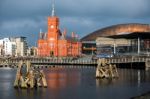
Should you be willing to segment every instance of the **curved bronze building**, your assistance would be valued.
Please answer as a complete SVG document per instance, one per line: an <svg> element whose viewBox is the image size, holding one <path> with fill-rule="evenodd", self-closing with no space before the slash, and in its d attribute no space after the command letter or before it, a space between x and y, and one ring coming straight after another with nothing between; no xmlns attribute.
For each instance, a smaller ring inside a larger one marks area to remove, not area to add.
<svg viewBox="0 0 150 99"><path fill-rule="evenodd" d="M148 31L149 33L150 31L150 25L148 24L131 23L127 24L119 24L115 25L100 29L89 34L81 39L81 41L95 41L97 37L105 37L109 36L122 35L127 34L140 33L144 33L142 34L146 33L146 35ZM148 36L150 37L150 32L149 34Z"/></svg>
<svg viewBox="0 0 150 99"><path fill-rule="evenodd" d="M94 43L93 44L92 46L87 46L89 45L88 43L90 42L95 42L96 43L95 46L96 49L94 51L97 51L98 53L102 52L97 50L101 49L106 48L106 46L108 47L109 45L109 49L114 50L116 51L112 51L112 53L123 52L127 52L140 53L140 51L144 53L150 52L150 25L148 24L130 23L128 24L119 24L115 25L100 29L89 34L81 39L81 40L83 43L83 49L82 47L83 52L89 47L91 47L92 54L93 52L93 51ZM115 47L115 48L112 47L116 46ZM91 49L89 48L88 49Z"/></svg>

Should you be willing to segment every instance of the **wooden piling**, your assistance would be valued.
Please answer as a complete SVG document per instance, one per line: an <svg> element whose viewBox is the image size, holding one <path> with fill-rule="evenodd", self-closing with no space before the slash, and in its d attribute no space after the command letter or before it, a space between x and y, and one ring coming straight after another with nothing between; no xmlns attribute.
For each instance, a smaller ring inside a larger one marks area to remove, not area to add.
<svg viewBox="0 0 150 99"><path fill-rule="evenodd" d="M98 65L96 69L96 78L111 78L118 77L118 73L117 70L116 65L109 64L105 59L98 59Z"/></svg>
<svg viewBox="0 0 150 99"><path fill-rule="evenodd" d="M146 71L150 69L150 60L147 60L145 63L145 69Z"/></svg>
<svg viewBox="0 0 150 99"><path fill-rule="evenodd" d="M40 86L42 85L40 82L42 81L43 84L43 87L47 87L47 84L44 72L41 70L42 71L33 70L35 69L31 68L31 64L30 61L25 61L27 62L20 61L18 65L17 73L16 74L16 78L14 83L14 87L18 87L20 86L21 88L25 88L29 87L26 85L29 85L30 87L31 88L35 88L33 87L37 86L35 87ZM22 67L23 68L22 66L23 64L28 67L26 69L27 72L21 72Z"/></svg>
<svg viewBox="0 0 150 99"><path fill-rule="evenodd" d="M20 77L21 85L20 87L23 88L27 88L27 84L25 82L23 77L22 76Z"/></svg>
<svg viewBox="0 0 150 99"><path fill-rule="evenodd" d="M32 70L29 71L30 76L30 80L29 85L30 83L30 88L33 88L35 83L34 82L34 75Z"/></svg>
<svg viewBox="0 0 150 99"><path fill-rule="evenodd" d="M42 75L42 82L44 87L47 87L47 84L44 72L43 71L43 70L40 71Z"/></svg>
<svg viewBox="0 0 150 99"><path fill-rule="evenodd" d="M31 62L30 61L26 61L27 71L28 73L31 67Z"/></svg>
<svg viewBox="0 0 150 99"><path fill-rule="evenodd" d="M21 73L20 72L22 64L22 62L21 60L18 64L18 67L15 80L14 85L14 87L19 87L19 83L21 78Z"/></svg>

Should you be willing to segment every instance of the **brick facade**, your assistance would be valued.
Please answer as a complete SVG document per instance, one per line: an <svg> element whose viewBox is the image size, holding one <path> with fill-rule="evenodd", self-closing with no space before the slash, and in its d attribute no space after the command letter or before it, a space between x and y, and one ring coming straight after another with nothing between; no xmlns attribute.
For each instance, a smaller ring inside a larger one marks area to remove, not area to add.
<svg viewBox="0 0 150 99"><path fill-rule="evenodd" d="M56 16L49 16L48 19L47 25L48 29L47 33L40 33L40 35L37 44L38 42L38 56L54 56L58 57L75 56L79 56L81 53L81 41L80 43L75 33L72 33L72 37L68 37L66 34L66 31L65 31L62 33L59 28L59 18Z"/></svg>

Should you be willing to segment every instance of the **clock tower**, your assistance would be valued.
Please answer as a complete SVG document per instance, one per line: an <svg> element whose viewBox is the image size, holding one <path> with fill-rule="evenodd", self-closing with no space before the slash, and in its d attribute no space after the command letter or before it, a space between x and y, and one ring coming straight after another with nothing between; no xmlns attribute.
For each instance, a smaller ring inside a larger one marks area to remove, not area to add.
<svg viewBox="0 0 150 99"><path fill-rule="evenodd" d="M59 18L56 16L49 16L48 19L48 39L53 38L57 39L58 37L59 23Z"/></svg>
<svg viewBox="0 0 150 99"><path fill-rule="evenodd" d="M51 14L52 15L48 16L47 23L47 33L40 32L40 33L39 37L40 36L38 40L38 47L37 52L38 56L47 57L51 56L60 57L74 56L78 56L82 53L80 53L81 42L79 42L77 37L76 36L70 37L66 37L66 31L62 32L60 31L59 24L59 16L58 18L55 14L55 10L54 3L55 5L54 1L56 0L52 0L52 9Z"/></svg>
<svg viewBox="0 0 150 99"><path fill-rule="evenodd" d="M48 50L49 51L47 51L50 56L54 56L52 55L57 56L58 54L58 44L59 30L59 18L56 16L55 15L54 3L53 1L52 10L52 15L48 17L48 23L47 21L48 25L47 23L48 29L47 38Z"/></svg>

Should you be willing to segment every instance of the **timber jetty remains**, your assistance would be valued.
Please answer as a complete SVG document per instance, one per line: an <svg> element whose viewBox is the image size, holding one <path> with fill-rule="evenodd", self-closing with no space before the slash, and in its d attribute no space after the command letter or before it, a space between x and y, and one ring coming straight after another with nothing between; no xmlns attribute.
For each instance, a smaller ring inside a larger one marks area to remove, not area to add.
<svg viewBox="0 0 150 99"><path fill-rule="evenodd" d="M31 87L29 88L39 87L44 86L42 87L47 87L47 84L44 72L41 70L40 71L38 70L33 69L31 66L31 65L30 61L25 61L27 62L20 61L18 65L17 73L16 74L16 78L14 83L14 87L17 88L26 88Z"/></svg>
<svg viewBox="0 0 150 99"><path fill-rule="evenodd" d="M115 64L113 64L107 63L107 60L103 58L102 59L98 59L98 64L96 70L96 78L115 78L119 77L117 69Z"/></svg>

